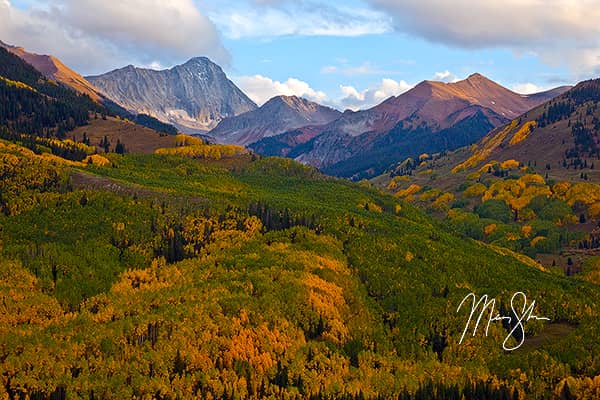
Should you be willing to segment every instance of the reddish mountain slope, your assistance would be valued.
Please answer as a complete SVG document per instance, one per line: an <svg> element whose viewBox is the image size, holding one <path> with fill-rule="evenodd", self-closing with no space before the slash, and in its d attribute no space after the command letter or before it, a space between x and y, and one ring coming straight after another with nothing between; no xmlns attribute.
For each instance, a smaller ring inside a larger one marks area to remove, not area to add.
<svg viewBox="0 0 600 400"><path fill-rule="evenodd" d="M455 83L424 81L402 95L390 98L371 109L356 112L346 111L339 119L318 128L319 132L306 142L287 147L276 136L267 143L261 141L252 146L256 150L262 150L264 154L291 155L300 161L321 168L326 172L341 176L358 177L372 176L396 161L425 152L436 152L457 148L477 141L491 129L501 125L563 92L569 88L562 88L533 95L522 95L509 90L479 74L473 74L466 79ZM287 132L286 141L293 143L300 142ZM270 149L268 143L274 144Z"/></svg>
<svg viewBox="0 0 600 400"><path fill-rule="evenodd" d="M544 172L551 178L560 179L576 179L582 174L591 180L599 175L596 168L599 164L600 152L600 79L581 82L567 92L531 110L517 119L490 132L467 151L459 162L455 162L454 171L472 172L491 162L503 162L509 160L515 160Z"/></svg>
<svg viewBox="0 0 600 400"><path fill-rule="evenodd" d="M9 45L0 41L0 46L6 49L19 57L31 65L49 79L62 83L67 86L80 93L85 94L94 100L99 102L103 99L98 93L97 89L79 74L68 67L57 58L50 55L43 55L27 52L24 48Z"/></svg>

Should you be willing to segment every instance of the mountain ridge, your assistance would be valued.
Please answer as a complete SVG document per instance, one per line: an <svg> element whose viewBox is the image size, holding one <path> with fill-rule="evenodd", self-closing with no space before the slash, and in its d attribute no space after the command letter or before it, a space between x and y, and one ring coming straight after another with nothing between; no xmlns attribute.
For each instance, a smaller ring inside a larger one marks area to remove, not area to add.
<svg viewBox="0 0 600 400"><path fill-rule="evenodd" d="M225 143L247 145L264 138L274 136L292 129L313 125L319 125L331 122L342 114L339 111L297 96L281 96L273 97L257 109L237 116L225 119L216 127L208 133L218 141Z"/></svg>
<svg viewBox="0 0 600 400"><path fill-rule="evenodd" d="M291 147L302 146L302 152L286 147L285 140L277 144L275 152L259 141L251 146L267 155L298 154L295 160L318 167L325 172L346 177L360 178L372 176L382 172L381 160L376 160L380 165L374 170L363 160L376 154L391 163L415 155L411 152L436 152L458 148L478 140L491 128L501 125L525 112L560 92L559 88L536 95L520 95L496 83L480 74L476 73L461 81L450 83L431 81L423 81L410 90L398 96L392 97L369 109L356 112L346 112L338 119L322 127L306 141ZM411 150L411 131L432 138L439 132L451 132L454 126L461 123L471 130L454 142L452 135L445 137L436 148L419 147ZM405 132L397 136L406 142L402 150L382 138L399 131ZM352 159L358 160L340 169L336 165ZM296 142L289 133L284 133L289 143ZM377 145L386 145L390 150L377 150ZM364 165L358 169L351 165ZM268 143L277 142L276 138Z"/></svg>

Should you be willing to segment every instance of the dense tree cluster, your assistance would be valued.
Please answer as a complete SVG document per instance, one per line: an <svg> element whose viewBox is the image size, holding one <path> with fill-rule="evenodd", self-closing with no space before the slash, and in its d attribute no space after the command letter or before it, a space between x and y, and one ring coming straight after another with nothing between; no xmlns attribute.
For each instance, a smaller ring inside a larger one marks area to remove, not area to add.
<svg viewBox="0 0 600 400"><path fill-rule="evenodd" d="M135 123L166 134L175 135L178 133L178 129L173 126L169 124L164 123L151 116L142 113L135 116L133 120Z"/></svg>
<svg viewBox="0 0 600 400"><path fill-rule="evenodd" d="M550 104L540 117L537 120L537 125L541 128L554 123L561 120L566 119L572 114L575 109L574 105L570 101L563 101L551 102Z"/></svg>

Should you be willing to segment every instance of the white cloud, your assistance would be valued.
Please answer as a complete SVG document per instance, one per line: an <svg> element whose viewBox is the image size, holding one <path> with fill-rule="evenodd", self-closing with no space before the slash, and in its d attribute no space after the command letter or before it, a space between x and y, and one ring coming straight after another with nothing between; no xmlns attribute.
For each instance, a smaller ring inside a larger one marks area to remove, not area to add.
<svg viewBox="0 0 600 400"><path fill-rule="evenodd" d="M221 7L211 10L209 16L226 36L233 39L249 37L269 37L291 35L314 36L342 36L351 37L372 34L381 34L392 30L391 18L380 12L359 8L337 7L315 2L268 1L259 3L264 6L243 6L237 3L235 7Z"/></svg>
<svg viewBox="0 0 600 400"><path fill-rule="evenodd" d="M369 108L378 104L392 96L397 96L414 87L403 80L397 81L385 77L378 85L359 91L354 87L341 85L340 90L342 94L342 98L337 101L339 108L355 110Z"/></svg>
<svg viewBox="0 0 600 400"><path fill-rule="evenodd" d="M436 0L368 0L374 6L389 13L393 17L396 30L413 34L431 41L466 48L481 48L502 47L511 49L517 53L537 54L544 62L553 65L568 65L576 75L600 72L600 0L575 1L557 0L488 0L484 1L458 0L448 2Z"/></svg>
<svg viewBox="0 0 600 400"><path fill-rule="evenodd" d="M153 61L144 67L155 70L162 70L166 68L160 63L161 62L154 60L156 61Z"/></svg>
<svg viewBox="0 0 600 400"><path fill-rule="evenodd" d="M518 83L511 86L511 90L512 90L517 93L522 94L530 94L537 93L545 91L550 89L547 87L542 87L537 85L533 83Z"/></svg>
<svg viewBox="0 0 600 400"><path fill-rule="evenodd" d="M342 91L343 95L343 99L351 99L360 101L364 101L365 100L366 90L362 92L358 92L357 89L352 86L348 86L340 85L340 90Z"/></svg>
<svg viewBox="0 0 600 400"><path fill-rule="evenodd" d="M460 79L459 78L448 70L446 70L442 72L436 72L434 76L434 79L438 81L446 82L450 83L451 82L456 82Z"/></svg>
<svg viewBox="0 0 600 400"><path fill-rule="evenodd" d="M322 103L328 99L324 92L315 90L307 83L298 79L290 77L285 82L275 81L267 77L260 75L244 76L233 79L236 83L252 100L261 105L273 97L280 95L304 97L310 100Z"/></svg>
<svg viewBox="0 0 600 400"><path fill-rule="evenodd" d="M51 0L38 3L25 10L0 2L0 37L11 44L23 46L32 51L56 55L70 65L85 72L98 72L123 60L144 65L157 61L164 65L182 61L193 56L206 55L222 63L228 62L229 57L212 22L198 9L193 0L124 0L116 1L94 0Z"/></svg>

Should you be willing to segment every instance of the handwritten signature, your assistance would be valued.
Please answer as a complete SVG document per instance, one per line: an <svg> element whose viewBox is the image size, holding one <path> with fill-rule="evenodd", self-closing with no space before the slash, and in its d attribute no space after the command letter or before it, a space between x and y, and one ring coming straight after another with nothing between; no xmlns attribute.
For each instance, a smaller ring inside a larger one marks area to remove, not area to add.
<svg viewBox="0 0 600 400"><path fill-rule="evenodd" d="M539 317L534 314L535 304L535 300L528 304L526 295L519 291L512 296L510 303L513 316L502 316L499 312L495 312L496 299L492 298L490 299L487 294L482 296L478 299L474 293L470 293L462 300L457 309L457 313L468 300L472 299L470 314L459 342L461 344L475 316L476 318L472 336L475 336L479 326L487 311L489 311L485 333L487 337L491 322L506 321L512 328L502 343L503 350L512 351L518 349L524 343L525 337L525 332L524 323L531 320L544 320L548 321L551 319L544 317ZM511 347L508 340L514 336L517 340L517 344ZM518 308L518 301L522 299L522 309Z"/></svg>

